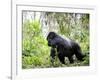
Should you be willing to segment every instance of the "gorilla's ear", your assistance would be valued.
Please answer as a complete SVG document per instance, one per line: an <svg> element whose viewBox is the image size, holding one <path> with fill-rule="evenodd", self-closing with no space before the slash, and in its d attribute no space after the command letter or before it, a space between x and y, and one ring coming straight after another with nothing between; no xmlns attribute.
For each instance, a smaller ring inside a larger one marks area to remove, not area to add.
<svg viewBox="0 0 100 80"><path fill-rule="evenodd" d="M49 32L48 37L47 35L47 40L50 39L52 39L56 37L58 35L54 32Z"/></svg>

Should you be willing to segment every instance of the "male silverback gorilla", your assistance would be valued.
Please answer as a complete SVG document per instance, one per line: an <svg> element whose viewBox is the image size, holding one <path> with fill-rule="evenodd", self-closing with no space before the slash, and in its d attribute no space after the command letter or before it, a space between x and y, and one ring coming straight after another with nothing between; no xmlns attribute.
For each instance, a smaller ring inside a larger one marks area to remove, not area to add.
<svg viewBox="0 0 100 80"><path fill-rule="evenodd" d="M69 57L68 58L71 64L72 63L74 62L73 57L74 54L78 60L83 61L84 55L82 53L80 46L78 45L79 44L69 39L66 39L66 40L60 36L58 35L54 32L50 32L47 37L48 45L49 46L51 47L51 52L50 57L51 55L52 59L54 59L56 55L55 56L56 52L57 49L57 55L59 59L62 64L65 64L65 57Z"/></svg>

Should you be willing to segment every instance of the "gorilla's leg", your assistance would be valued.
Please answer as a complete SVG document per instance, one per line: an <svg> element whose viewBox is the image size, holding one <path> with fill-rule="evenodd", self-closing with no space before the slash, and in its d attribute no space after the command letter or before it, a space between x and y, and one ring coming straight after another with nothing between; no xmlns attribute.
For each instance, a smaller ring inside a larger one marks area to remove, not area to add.
<svg viewBox="0 0 100 80"><path fill-rule="evenodd" d="M75 54L78 60L83 61L83 59L85 56L85 54L84 56L80 50L77 50Z"/></svg>
<svg viewBox="0 0 100 80"><path fill-rule="evenodd" d="M61 63L64 64L65 64L65 57L61 54L63 53L58 53L58 57Z"/></svg>
<svg viewBox="0 0 100 80"><path fill-rule="evenodd" d="M78 60L83 61L83 58L86 56L83 55L80 47L77 43L73 42L72 44L73 52L77 58Z"/></svg>
<svg viewBox="0 0 100 80"><path fill-rule="evenodd" d="M78 60L83 61L83 57L84 59L85 55L83 55L80 47L78 46L75 51L74 51L76 56Z"/></svg>
<svg viewBox="0 0 100 80"><path fill-rule="evenodd" d="M68 57L68 58L70 62L70 63L74 63L73 56L72 56Z"/></svg>

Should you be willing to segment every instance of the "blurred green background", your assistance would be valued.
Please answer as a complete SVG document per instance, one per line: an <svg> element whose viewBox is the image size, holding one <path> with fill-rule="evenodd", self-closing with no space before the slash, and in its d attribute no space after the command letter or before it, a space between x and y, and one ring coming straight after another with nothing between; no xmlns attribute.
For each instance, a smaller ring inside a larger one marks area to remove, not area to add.
<svg viewBox="0 0 100 80"><path fill-rule="evenodd" d="M63 67L80 66L89 66L89 53L88 55L89 49L89 14L81 13L69 13L51 12L40 12L28 11L24 11L22 12L23 16L22 21L23 19L22 30L22 63L22 68L24 69L37 68L41 68L58 67ZM79 43L81 47L83 54L86 54L85 60L82 62L77 61L75 57L74 56L75 62L72 64L70 64L66 57L65 61L66 59L66 65L64 65L60 63L58 58L56 57L54 65L50 62L50 47L48 47L46 38L48 34L51 31L53 31L57 33L62 36L67 37Z"/></svg>

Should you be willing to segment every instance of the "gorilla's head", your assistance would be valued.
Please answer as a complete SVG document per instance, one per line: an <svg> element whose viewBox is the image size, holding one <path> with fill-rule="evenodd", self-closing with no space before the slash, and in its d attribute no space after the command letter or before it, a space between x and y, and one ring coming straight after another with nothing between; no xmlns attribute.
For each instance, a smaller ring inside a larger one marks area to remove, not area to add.
<svg viewBox="0 0 100 80"><path fill-rule="evenodd" d="M50 46L54 47L56 46L52 46L52 40L58 35L54 32L49 32L48 37L47 35L48 46Z"/></svg>
<svg viewBox="0 0 100 80"><path fill-rule="evenodd" d="M53 39L58 35L54 32L49 32L48 37L47 35L47 40L52 39Z"/></svg>

